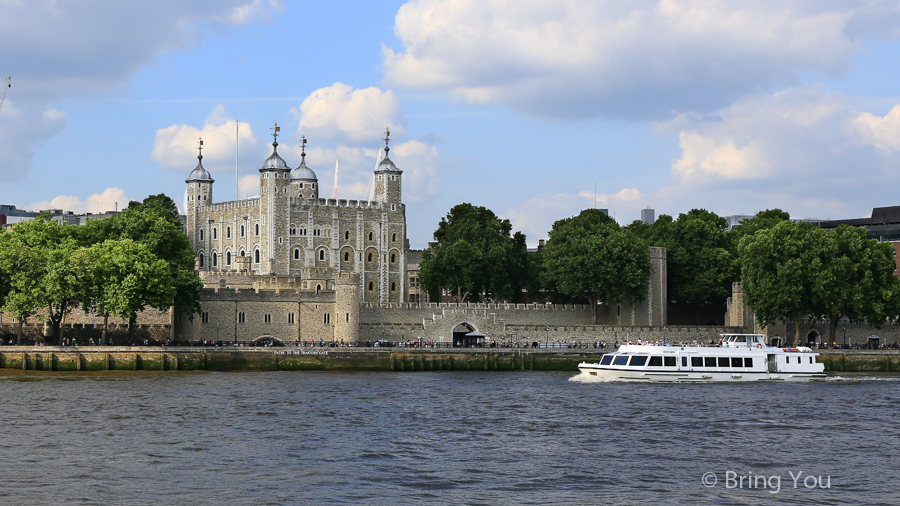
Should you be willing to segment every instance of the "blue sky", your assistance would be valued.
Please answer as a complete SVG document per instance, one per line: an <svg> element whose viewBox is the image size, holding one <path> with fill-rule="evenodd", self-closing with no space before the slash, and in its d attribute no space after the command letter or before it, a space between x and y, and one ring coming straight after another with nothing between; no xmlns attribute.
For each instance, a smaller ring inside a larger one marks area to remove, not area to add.
<svg viewBox="0 0 900 506"><path fill-rule="evenodd" d="M331 195L335 158L342 159L338 198L363 199L386 125L393 131L392 158L403 171L411 247L422 248L447 210L461 201L486 206L524 232L533 246L557 221L594 205L594 198L623 224L638 218L644 206L671 215L702 207L726 216L779 207L798 217L839 218L867 216L873 206L900 205L895 189L900 161L900 2L652 0L629 2L588 0L527 1L477 0L391 2L220 0L162 0L151 2L37 0L0 3L0 74L13 76L0 116L0 202L34 210L53 207L82 212L103 211L162 192L181 203L186 175L196 164L196 137L205 137L204 164L216 177L215 200L232 200L235 195L235 118L241 119L239 169L241 198L258 194L257 170L271 150L269 130L276 121L282 128L279 151L291 166L299 165L299 135L309 138L307 161L322 183L322 197Z"/></svg>

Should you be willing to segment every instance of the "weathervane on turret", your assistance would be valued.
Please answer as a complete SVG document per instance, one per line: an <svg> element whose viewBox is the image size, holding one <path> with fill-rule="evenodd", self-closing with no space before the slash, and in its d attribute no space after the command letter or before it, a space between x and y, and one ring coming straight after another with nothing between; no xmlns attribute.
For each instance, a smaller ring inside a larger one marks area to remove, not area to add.
<svg viewBox="0 0 900 506"><path fill-rule="evenodd" d="M387 154L390 150L389 146L388 146L390 138L390 134L389 127L386 127L386 137L382 140L384 140L386 145L384 149L385 153L385 157L387 157Z"/></svg>
<svg viewBox="0 0 900 506"><path fill-rule="evenodd" d="M301 162L305 162L305 147L307 143L305 136L302 136L301 141Z"/></svg>
<svg viewBox="0 0 900 506"><path fill-rule="evenodd" d="M280 132L280 128L277 124L277 121L272 128L269 129L273 131L272 137L273 135L273 146L276 147L278 146L277 140L278 132Z"/></svg>
<svg viewBox="0 0 900 506"><path fill-rule="evenodd" d="M203 156L202 158L203 141L201 136L199 139L198 148L198 159L201 160L202 160Z"/></svg>

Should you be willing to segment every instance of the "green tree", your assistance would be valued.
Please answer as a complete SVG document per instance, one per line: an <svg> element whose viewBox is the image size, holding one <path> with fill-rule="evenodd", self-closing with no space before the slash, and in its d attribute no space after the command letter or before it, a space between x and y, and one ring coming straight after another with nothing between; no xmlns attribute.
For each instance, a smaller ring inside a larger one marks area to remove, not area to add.
<svg viewBox="0 0 900 506"><path fill-rule="evenodd" d="M865 228L842 225L825 234L825 243L821 254L823 266L821 291L817 293L818 301L815 311L816 315L829 319L829 341L836 342L836 328L840 318L845 317L854 322L863 322L879 328L886 319L896 317L898 313L898 299L900 295L900 281L894 276L895 264L893 247L888 243L880 243L867 237Z"/></svg>
<svg viewBox="0 0 900 506"><path fill-rule="evenodd" d="M816 314L821 305L821 296L825 291L825 266L823 262L823 251L827 249L824 230L812 223L783 221L770 228L763 228L742 238L739 247L741 262L741 278L746 302L753 310L759 322L765 325L792 320L797 323L803 317ZM795 323L794 343L800 343L800 327Z"/></svg>
<svg viewBox="0 0 900 506"><path fill-rule="evenodd" d="M94 312L104 317L103 343L105 344L108 333L108 320L110 315L133 321L138 313L149 306L163 311L170 307L175 296L175 289L171 270L166 262L156 257L145 245L127 239L115 241L109 240L79 251L79 262L87 272L83 289L82 305L85 312Z"/></svg>
<svg viewBox="0 0 900 506"><path fill-rule="evenodd" d="M781 222L790 220L790 214L777 208L775 209L767 210L757 213L754 217L743 220L735 229L732 233L735 235L735 243L738 244L743 237L754 234L758 230L771 228Z"/></svg>
<svg viewBox="0 0 900 506"><path fill-rule="evenodd" d="M3 238L0 255L0 269L9 280L9 289L4 306L4 311L14 315L20 322L18 341L21 342L22 326L27 318L44 312L51 325L53 338L61 338L61 323L80 300L79 284L82 272L75 263L74 254L77 249L77 244L73 237L72 227L56 224L46 214L38 218L17 224Z"/></svg>
<svg viewBox="0 0 900 506"><path fill-rule="evenodd" d="M651 271L648 243L629 231L619 227L613 219L597 209L586 209L577 216L555 222L543 252L546 284L564 294L574 298L584 297L592 307L592 324L597 324L597 304L602 303L613 304L627 300L639 301L644 299Z"/></svg>
<svg viewBox="0 0 900 506"><path fill-rule="evenodd" d="M420 280L424 288L430 292L440 289L446 289L454 293L457 302L463 303L471 299L478 300L481 295L503 300L512 299L518 287L522 286L521 278L528 272L525 238L519 231L512 235L512 226L509 220L500 219L491 211L483 207L464 203L453 207L446 217L442 219L434 235L436 243L432 249L424 251L420 269Z"/></svg>
<svg viewBox="0 0 900 506"><path fill-rule="evenodd" d="M188 238L183 232L180 218L175 203L168 197L162 194L147 197L143 202L131 202L126 210L116 216L89 222L82 228L80 236L84 246L101 243L107 239L120 240L128 239L145 245L151 253L168 264L175 293L171 302L177 314L186 314L192 317L201 311L200 301L202 290L202 283L195 270L195 253L191 250Z"/></svg>
<svg viewBox="0 0 900 506"><path fill-rule="evenodd" d="M699 320L701 312L724 310L726 300L731 295L732 283L739 279L739 270L736 260L736 246L727 231L727 219L702 209L694 209L686 213L681 213L675 221L669 215L662 215L651 226L633 224L628 227L647 239L651 246L665 247L667 251L667 289L669 301L694 314L694 320Z"/></svg>

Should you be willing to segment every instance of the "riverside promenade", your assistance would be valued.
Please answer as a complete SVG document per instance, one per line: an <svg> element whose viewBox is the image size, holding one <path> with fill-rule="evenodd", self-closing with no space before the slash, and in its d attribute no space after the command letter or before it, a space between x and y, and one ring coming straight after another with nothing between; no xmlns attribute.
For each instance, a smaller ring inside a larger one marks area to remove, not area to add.
<svg viewBox="0 0 900 506"><path fill-rule="evenodd" d="M282 347L255 348L251 347L107 347L5 346L0 349L0 369L47 371L299 371L523 371L577 371L578 362L597 361L602 354L614 350L597 348L450 348ZM900 372L900 350L837 350L819 350L818 361L824 363L827 372Z"/></svg>

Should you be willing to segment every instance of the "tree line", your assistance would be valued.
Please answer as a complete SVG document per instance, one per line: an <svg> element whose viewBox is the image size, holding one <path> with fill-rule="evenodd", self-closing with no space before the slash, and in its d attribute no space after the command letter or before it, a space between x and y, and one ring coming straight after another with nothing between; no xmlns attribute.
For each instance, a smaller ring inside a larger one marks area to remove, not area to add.
<svg viewBox="0 0 900 506"><path fill-rule="evenodd" d="M729 232L727 219L705 210L695 209L676 217L662 215L651 225L637 220L623 227L598 209L586 209L576 216L554 222L542 252L527 252L525 234L512 231L511 223L483 207L459 203L443 218L434 234L434 242L423 254L419 276L422 287L437 301L442 292L451 294L457 302L492 301L565 303L586 302L594 308L592 322L597 322L597 305L643 301L651 272L649 246L666 247L668 305L684 314L724 313L734 282L742 282L746 302L763 325L809 318L831 320L830 336L833 341L837 324L842 317L876 326L900 316L900 281L896 279L893 246L867 238L865 229L843 225L829 232L812 223L791 221L788 212L767 209ZM795 326L795 340L799 343L799 326Z"/></svg>
<svg viewBox="0 0 900 506"><path fill-rule="evenodd" d="M138 313L146 308L165 310L174 307L176 312L191 315L199 312L202 284L195 270L194 254L184 233L175 202L161 194L147 198L142 202L131 202L123 212L107 218L88 221L83 227L56 223L48 214L13 226L7 231L0 229L0 310L18 320L17 340L21 344L23 323L31 317L41 316L50 322L52 339L62 340L65 317L76 309L104 317L104 335L111 316L127 319L132 326Z"/></svg>

